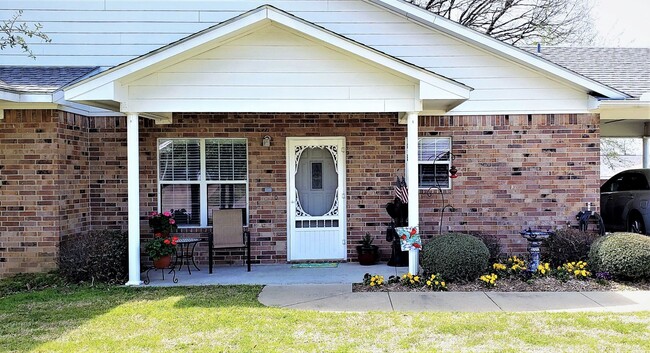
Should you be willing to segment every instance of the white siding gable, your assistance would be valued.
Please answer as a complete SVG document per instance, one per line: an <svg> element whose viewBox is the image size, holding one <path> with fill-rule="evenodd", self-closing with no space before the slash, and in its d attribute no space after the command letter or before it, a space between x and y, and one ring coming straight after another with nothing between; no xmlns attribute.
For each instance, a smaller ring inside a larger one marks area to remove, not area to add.
<svg viewBox="0 0 650 353"><path fill-rule="evenodd" d="M589 111L591 101L586 89L524 66L413 21L402 15L362 0L289 0L200 1L133 1L113 0L59 1L54 5L44 1L6 0L0 6L8 10L0 10L0 14L6 17L18 8L25 9L24 20L41 22L54 41L49 44L33 44L37 60L30 59L16 51L4 51L0 65L90 65L113 66L188 35L267 3L299 17L383 52L474 88L469 100L452 110L449 114L578 113ZM326 93L342 95L341 88L334 92L331 87L323 86L319 92L316 88L305 89L304 95ZM242 55L243 48L230 48L232 55ZM400 96L393 86L390 91L380 94ZM245 93L240 90L227 93L235 98ZM279 89L268 98L281 96L283 91ZM272 79L271 72L267 72L259 78ZM350 97L361 92L349 88ZM214 54L223 55L229 54L224 50ZM232 58L228 65L238 64ZM214 61L220 58L205 58Z"/></svg>
<svg viewBox="0 0 650 353"><path fill-rule="evenodd" d="M128 86L129 109L136 111L160 112L181 110L192 111L294 111L296 103L305 111L357 111L361 108L365 111L403 111L415 109L419 83L396 74L387 73L385 68L378 68L274 25L269 25L248 35L137 80L122 83Z"/></svg>

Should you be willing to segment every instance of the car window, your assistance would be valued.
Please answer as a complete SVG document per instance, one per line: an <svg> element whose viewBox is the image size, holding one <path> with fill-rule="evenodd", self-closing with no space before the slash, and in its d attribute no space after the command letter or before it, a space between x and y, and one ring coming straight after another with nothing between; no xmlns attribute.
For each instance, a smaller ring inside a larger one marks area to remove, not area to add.
<svg viewBox="0 0 650 353"><path fill-rule="evenodd" d="M644 174L638 173L630 173L622 176L622 180L620 182L618 186L618 191L623 191L644 190L648 190L648 183Z"/></svg>
<svg viewBox="0 0 650 353"><path fill-rule="evenodd" d="M620 191L620 187L623 181L623 176L618 176L617 178L610 180L605 186L604 184L603 191L606 192L613 192Z"/></svg>

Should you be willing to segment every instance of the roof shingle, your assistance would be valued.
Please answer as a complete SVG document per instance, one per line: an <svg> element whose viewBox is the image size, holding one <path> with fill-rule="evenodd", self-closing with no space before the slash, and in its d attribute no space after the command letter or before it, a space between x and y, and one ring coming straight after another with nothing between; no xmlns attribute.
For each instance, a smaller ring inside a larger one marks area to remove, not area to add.
<svg viewBox="0 0 650 353"><path fill-rule="evenodd" d="M0 66L0 89L20 93L52 93L64 86L86 75L98 67L37 67L15 66Z"/></svg>
<svg viewBox="0 0 650 353"><path fill-rule="evenodd" d="M554 63L623 92L638 99L643 93L650 92L650 48L607 48L585 47L541 47L541 53L537 53L537 48L525 48L526 50Z"/></svg>

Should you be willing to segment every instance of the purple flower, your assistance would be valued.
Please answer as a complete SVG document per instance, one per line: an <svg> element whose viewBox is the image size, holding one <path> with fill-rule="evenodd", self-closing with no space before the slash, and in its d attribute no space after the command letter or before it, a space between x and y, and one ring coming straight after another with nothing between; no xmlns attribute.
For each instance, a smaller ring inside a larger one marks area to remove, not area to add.
<svg viewBox="0 0 650 353"><path fill-rule="evenodd" d="M612 278L611 274L610 274L607 272L599 272L597 273L596 274L596 278L602 280L611 280Z"/></svg>

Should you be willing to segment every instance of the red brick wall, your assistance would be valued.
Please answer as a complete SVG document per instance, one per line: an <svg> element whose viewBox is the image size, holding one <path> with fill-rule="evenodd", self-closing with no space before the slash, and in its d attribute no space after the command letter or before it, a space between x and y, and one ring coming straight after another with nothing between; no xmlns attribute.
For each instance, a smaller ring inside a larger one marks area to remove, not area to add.
<svg viewBox="0 0 650 353"><path fill-rule="evenodd" d="M500 236L507 251L524 251L525 245L518 234L523 227L552 228L565 225L588 201L597 207L599 180L599 118L593 115L422 117L420 121L421 136L451 136L460 177L454 180L453 190L445 191L445 202L455 209L445 211L443 230L490 233ZM89 229L127 229L126 123L124 117L86 119L57 111L5 111L5 120L0 123L0 274L45 270L53 267L59 236ZM375 236L385 259L390 255L389 244L383 239L385 227L390 220L383 207L393 198L392 183L396 175L403 175L406 126L398 124L395 114L176 114L172 125L156 125L143 118L140 123L141 195L141 225L143 237L148 237L147 214L157 208L156 143L158 138L201 137L248 137L250 222L255 263L286 262L286 137L311 136L346 136L347 154L348 258L356 260L354 247L366 231ZM420 193L422 228L423 235L438 233L442 201L437 191ZM219 263L239 261L238 257L216 256ZM274 138L270 148L260 146L264 135ZM198 255L203 261L207 256L203 246ZM269 186L274 192L262 192Z"/></svg>
<svg viewBox="0 0 650 353"><path fill-rule="evenodd" d="M345 136L347 147L347 164L348 258L356 260L355 246L366 232L375 235L385 257L390 255L389 243L383 240L386 223L390 220L384 209L386 203L392 199L392 182L397 172L403 173L405 127L397 124L397 117L392 114L194 114L176 114L172 125L154 125L148 122L141 128L141 171L142 181L141 202L145 211L154 211L157 203L156 158L156 142L158 138L198 137L203 138L223 137L228 138L248 138L249 171L250 223L254 262L286 262L286 250L286 137L315 136ZM239 261L238 257L216 256L218 263ZM271 147L262 147L262 138L269 134L273 140ZM207 257L202 247L199 252L201 259ZM274 190L270 193L262 191L268 186ZM145 225L143 231L149 231Z"/></svg>
<svg viewBox="0 0 650 353"><path fill-rule="evenodd" d="M87 194L87 163L85 118L53 110L5 110L5 119L0 122L0 277L15 273L48 271L55 268L60 237L74 233L87 231L89 226L89 212Z"/></svg>
<svg viewBox="0 0 650 353"><path fill-rule="evenodd" d="M453 190L445 193L445 204L451 204L456 210L452 212L446 211L443 220L443 233L449 225L453 231L491 233L499 236L509 252L525 252L526 244L518 234L524 228L552 229L565 226L569 222L575 223L574 216L590 202L595 210L599 203L599 119L597 115L511 115L500 116L423 117L420 122L421 136L451 136L453 140L453 152L456 156L454 163L459 170L459 178L455 179ZM441 198L436 191L430 196L421 195L421 206L424 229L439 229Z"/></svg>
<svg viewBox="0 0 650 353"><path fill-rule="evenodd" d="M99 117L90 119L89 124L88 153L90 166L89 171L89 188L92 226L93 230L110 229L116 229L126 231L128 227L127 220L128 215L127 206L128 199L127 178L127 156L126 117Z"/></svg>
<svg viewBox="0 0 650 353"><path fill-rule="evenodd" d="M91 217L89 199L89 171L88 148L88 118L80 115L58 111L56 137L58 148L57 154L58 158L57 162L58 166L56 184L58 192L59 203L60 235L64 236L86 232L90 229Z"/></svg>

